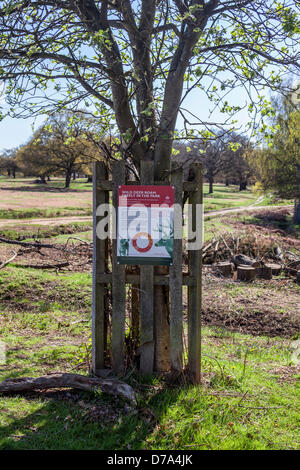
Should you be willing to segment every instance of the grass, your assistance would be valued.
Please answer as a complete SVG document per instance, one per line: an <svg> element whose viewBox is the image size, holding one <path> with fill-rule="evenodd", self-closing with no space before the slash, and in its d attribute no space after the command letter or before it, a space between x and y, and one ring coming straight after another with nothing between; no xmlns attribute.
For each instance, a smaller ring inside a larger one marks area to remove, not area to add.
<svg viewBox="0 0 300 470"><path fill-rule="evenodd" d="M218 184L214 185L214 192L211 194L208 193L209 186L206 184L203 185L204 203L204 208L205 212L213 211L218 210L229 208L242 207L250 205L255 203L258 197L249 189L245 191L240 192L237 186L231 186L227 187L224 185Z"/></svg>
<svg viewBox="0 0 300 470"><path fill-rule="evenodd" d="M219 327L204 327L203 331L202 386L171 387L156 377L141 384L132 374L128 380L136 388L138 395L138 408L133 410L120 400L113 400L103 395L63 390L56 392L40 392L0 397L0 449L133 449L171 450L218 449L298 449L299 395L295 386L296 370L292 361L291 339L272 338L235 333ZM84 374L88 373L86 362L89 349L91 275L79 273L58 274L11 267L0 271L1 294L0 337L7 345L7 364L0 366L0 379L24 376L36 376L49 372L74 370ZM229 288L233 296L235 286Z"/></svg>
<svg viewBox="0 0 300 470"><path fill-rule="evenodd" d="M44 209L24 209L20 210L8 209L0 209L0 219L23 219L46 218L64 217L71 216L87 216L92 215L92 209L90 208L66 207L67 208L51 209L48 208Z"/></svg>
<svg viewBox="0 0 300 470"><path fill-rule="evenodd" d="M92 188L92 183L87 183L87 178L78 178L75 180L72 179L70 183L70 188L68 189L65 188L65 182L64 178L59 177L53 178L46 184L42 184L34 183L36 178L32 177L26 178L17 178L13 179L2 175L0 178L0 183L8 184L16 187L16 189L19 187L24 187L25 185L29 185L29 188L40 188L42 193L44 190L48 190L52 188L63 190L83 190L90 191Z"/></svg>
<svg viewBox="0 0 300 470"><path fill-rule="evenodd" d="M23 240L30 241L34 239L51 239L55 242L61 242L66 240L73 234L80 234L80 238L85 237L92 232L92 222L78 222L66 224L56 225L48 227L46 226L36 224L24 225L10 227L9 226L2 230L0 228L0 237L9 239L14 240Z"/></svg>

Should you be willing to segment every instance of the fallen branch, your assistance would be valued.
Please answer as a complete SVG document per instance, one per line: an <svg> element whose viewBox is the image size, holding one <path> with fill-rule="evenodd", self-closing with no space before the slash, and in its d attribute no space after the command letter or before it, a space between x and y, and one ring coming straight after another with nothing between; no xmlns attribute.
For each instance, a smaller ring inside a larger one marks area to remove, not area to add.
<svg viewBox="0 0 300 470"><path fill-rule="evenodd" d="M73 237L68 237L67 242L66 240L65 246L67 246L69 241L69 240L73 239L71 240L77 240L82 242L82 243L87 245L90 246L94 243L92 242L87 242L87 241L82 239L78 237L75 237L71 236Z"/></svg>
<svg viewBox="0 0 300 470"><path fill-rule="evenodd" d="M0 269L1 269L11 262L16 258L18 254L13 250L12 250L14 254L13 257L12 257L8 260L3 262L3 263L0 264Z"/></svg>
<svg viewBox="0 0 300 470"><path fill-rule="evenodd" d="M70 263L68 262L60 262L62 263L50 264L37 265L33 264L18 264L18 267L26 268L43 269L58 269L64 267L69 266Z"/></svg>
<svg viewBox="0 0 300 470"><path fill-rule="evenodd" d="M33 242L24 242L13 240L11 240L0 237L0 242L6 243L9 244L13 244L22 246L26 247L45 248L50 248L55 249L61 251L66 251L66 249L62 247L58 247L51 244L47 244L38 242L31 243Z"/></svg>
<svg viewBox="0 0 300 470"><path fill-rule="evenodd" d="M119 396L136 405L136 399L134 391L129 385L116 379L103 379L96 377L87 377L79 374L63 373L55 373L35 378L25 377L12 379L8 379L0 383L0 393L17 393L25 391L40 390L59 388L74 388L86 391L100 391L104 393L116 396Z"/></svg>

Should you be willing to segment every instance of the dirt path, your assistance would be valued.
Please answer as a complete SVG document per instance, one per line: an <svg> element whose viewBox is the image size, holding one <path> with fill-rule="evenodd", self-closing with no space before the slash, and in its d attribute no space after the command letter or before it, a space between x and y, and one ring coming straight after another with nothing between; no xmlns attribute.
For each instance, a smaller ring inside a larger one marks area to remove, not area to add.
<svg viewBox="0 0 300 470"><path fill-rule="evenodd" d="M92 222L92 216L69 216L65 217L45 218L18 219L0 219L0 228L9 227L7 226L33 225L50 226L63 225L71 223L86 222ZM205 218L215 216L247 211L255 211L262 210L284 208L288 208L292 205L270 206L259 206L251 205L251 206L232 208L219 210L215 211L207 212L204 215Z"/></svg>
<svg viewBox="0 0 300 470"><path fill-rule="evenodd" d="M252 205L250 206L233 208L223 209L215 211L212 211L204 213L204 217L208 217L222 215L226 215L232 213L251 211L265 210L269 210L283 208L290 208L293 206L291 205L281 205L261 206Z"/></svg>
<svg viewBox="0 0 300 470"><path fill-rule="evenodd" d="M0 219L0 228L11 226L30 225L53 226L58 225L63 225L71 223L86 222L92 222L92 216L70 216L66 217L44 218L19 219Z"/></svg>

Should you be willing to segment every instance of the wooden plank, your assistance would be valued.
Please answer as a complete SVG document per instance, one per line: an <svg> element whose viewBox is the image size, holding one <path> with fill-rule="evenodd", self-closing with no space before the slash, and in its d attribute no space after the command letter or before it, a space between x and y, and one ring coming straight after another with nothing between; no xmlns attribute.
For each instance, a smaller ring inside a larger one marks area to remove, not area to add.
<svg viewBox="0 0 300 470"><path fill-rule="evenodd" d="M98 183L98 188L99 190L112 191L113 189L113 182L111 181L102 181ZM183 191L187 192L191 192L195 191L197 186L196 185L193 181L186 181L184 182L183 183ZM155 181L154 184L157 185L165 185L166 183L167 182ZM135 185L138 183L135 181L129 181L125 184L130 185Z"/></svg>
<svg viewBox="0 0 300 470"><path fill-rule="evenodd" d="M169 268L170 278L170 343L171 369L177 372L182 370L183 359L182 358L183 349L182 338L182 287L183 283L182 268L182 214L174 214L174 236L173 259L173 265ZM178 204L181 208L182 204L183 174L182 169L171 172L171 183L175 190L175 204ZM177 233L181 227L181 234Z"/></svg>
<svg viewBox="0 0 300 470"><path fill-rule="evenodd" d="M125 311L126 307L125 276L125 266L117 264L117 239L113 237L112 244L112 331L111 348L112 368L116 373L121 374L124 370L125 329ZM118 196L118 187L125 183L125 161L119 161L117 162L113 162L112 167L113 193L112 200L116 218L117 220Z"/></svg>
<svg viewBox="0 0 300 470"><path fill-rule="evenodd" d="M106 247L107 241L99 239L96 234L96 227L101 218L95 214L99 205L106 203L108 194L103 191L99 191L97 187L98 182L104 180L108 177L107 168L104 162L95 162L93 169L93 285L92 308L92 369L95 374L96 370L104 367L104 353L106 341L105 334L105 313L104 292L105 286L100 284L97 282L99 275L105 274L106 256Z"/></svg>
<svg viewBox="0 0 300 470"><path fill-rule="evenodd" d="M188 298L188 368L192 378L195 383L200 383L201 379L201 313L202 291L202 249L197 250L189 250L189 274L196 279L196 286L189 287ZM192 204L192 229L195 233L196 225L200 223L196 219L196 208L199 203L203 209L203 196L202 175L201 164L191 164L191 170L194 174L195 179L194 180L198 186L198 190L191 194L189 199L189 203ZM203 222L203 210L202 211L202 224Z"/></svg>
<svg viewBox="0 0 300 470"><path fill-rule="evenodd" d="M153 285L169 285L170 280L169 275L154 275L153 280ZM125 283L129 284L133 284L140 285L140 276L135 274L125 274ZM184 286L196 286L196 279L186 273L183 273L183 278L182 282ZM108 284L112 282L112 273L106 273L97 276L97 282L99 283Z"/></svg>
<svg viewBox="0 0 300 470"><path fill-rule="evenodd" d="M145 375L152 374L154 365L154 329L153 306L153 266L142 266L140 268L140 306L141 318L140 341L140 348L141 352L140 361L140 374ZM141 176L140 180L142 185L153 184L153 162L149 161L141 161Z"/></svg>

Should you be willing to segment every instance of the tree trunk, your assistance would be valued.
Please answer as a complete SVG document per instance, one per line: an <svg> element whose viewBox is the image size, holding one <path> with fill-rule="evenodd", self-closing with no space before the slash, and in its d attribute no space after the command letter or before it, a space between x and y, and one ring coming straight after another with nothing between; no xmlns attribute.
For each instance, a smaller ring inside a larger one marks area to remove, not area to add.
<svg viewBox="0 0 300 470"><path fill-rule="evenodd" d="M226 184L225 182L227 188L228 186L229 188L229 179L226 179Z"/></svg>
<svg viewBox="0 0 300 470"><path fill-rule="evenodd" d="M170 334L169 315L170 311L169 294L169 287L156 285L154 288L154 298L153 302L154 314L154 340L155 344L154 353L154 370L157 372L165 372L169 371L171 367L170 346ZM164 174L162 170L166 170L170 171L171 167L171 148L168 152L168 142L162 142L162 148L156 147L155 149L157 160L154 165L154 179L160 181L166 180L166 184L168 184L168 174ZM154 266L154 274L167 274L169 270L167 266Z"/></svg>
<svg viewBox="0 0 300 470"><path fill-rule="evenodd" d="M168 286L154 286L154 332L155 346L154 369L158 372L165 372L170 370L170 336L169 313L169 290ZM157 266L155 269L155 274L165 274L168 272L168 268L164 266Z"/></svg>
<svg viewBox="0 0 300 470"><path fill-rule="evenodd" d="M13 177L15 180L16 176L16 170L14 169L12 171Z"/></svg>
<svg viewBox="0 0 300 470"><path fill-rule="evenodd" d="M240 181L239 191L242 191L247 189L247 181L243 180L245 181Z"/></svg>
<svg viewBox="0 0 300 470"><path fill-rule="evenodd" d="M294 205L294 223L299 224L300 224L300 198L298 199L296 199Z"/></svg>
<svg viewBox="0 0 300 470"><path fill-rule="evenodd" d="M73 180L76 180L76 173L74 170L73 175Z"/></svg>
<svg viewBox="0 0 300 470"><path fill-rule="evenodd" d="M72 172L69 168L67 171L66 169L65 180L65 188L69 188L70 187L70 183L72 174Z"/></svg>
<svg viewBox="0 0 300 470"><path fill-rule="evenodd" d="M214 179L213 177L209 177L208 179L209 183L209 194L212 194L213 193L213 189Z"/></svg>
<svg viewBox="0 0 300 470"><path fill-rule="evenodd" d="M92 183L92 175L87 175L87 183Z"/></svg>

